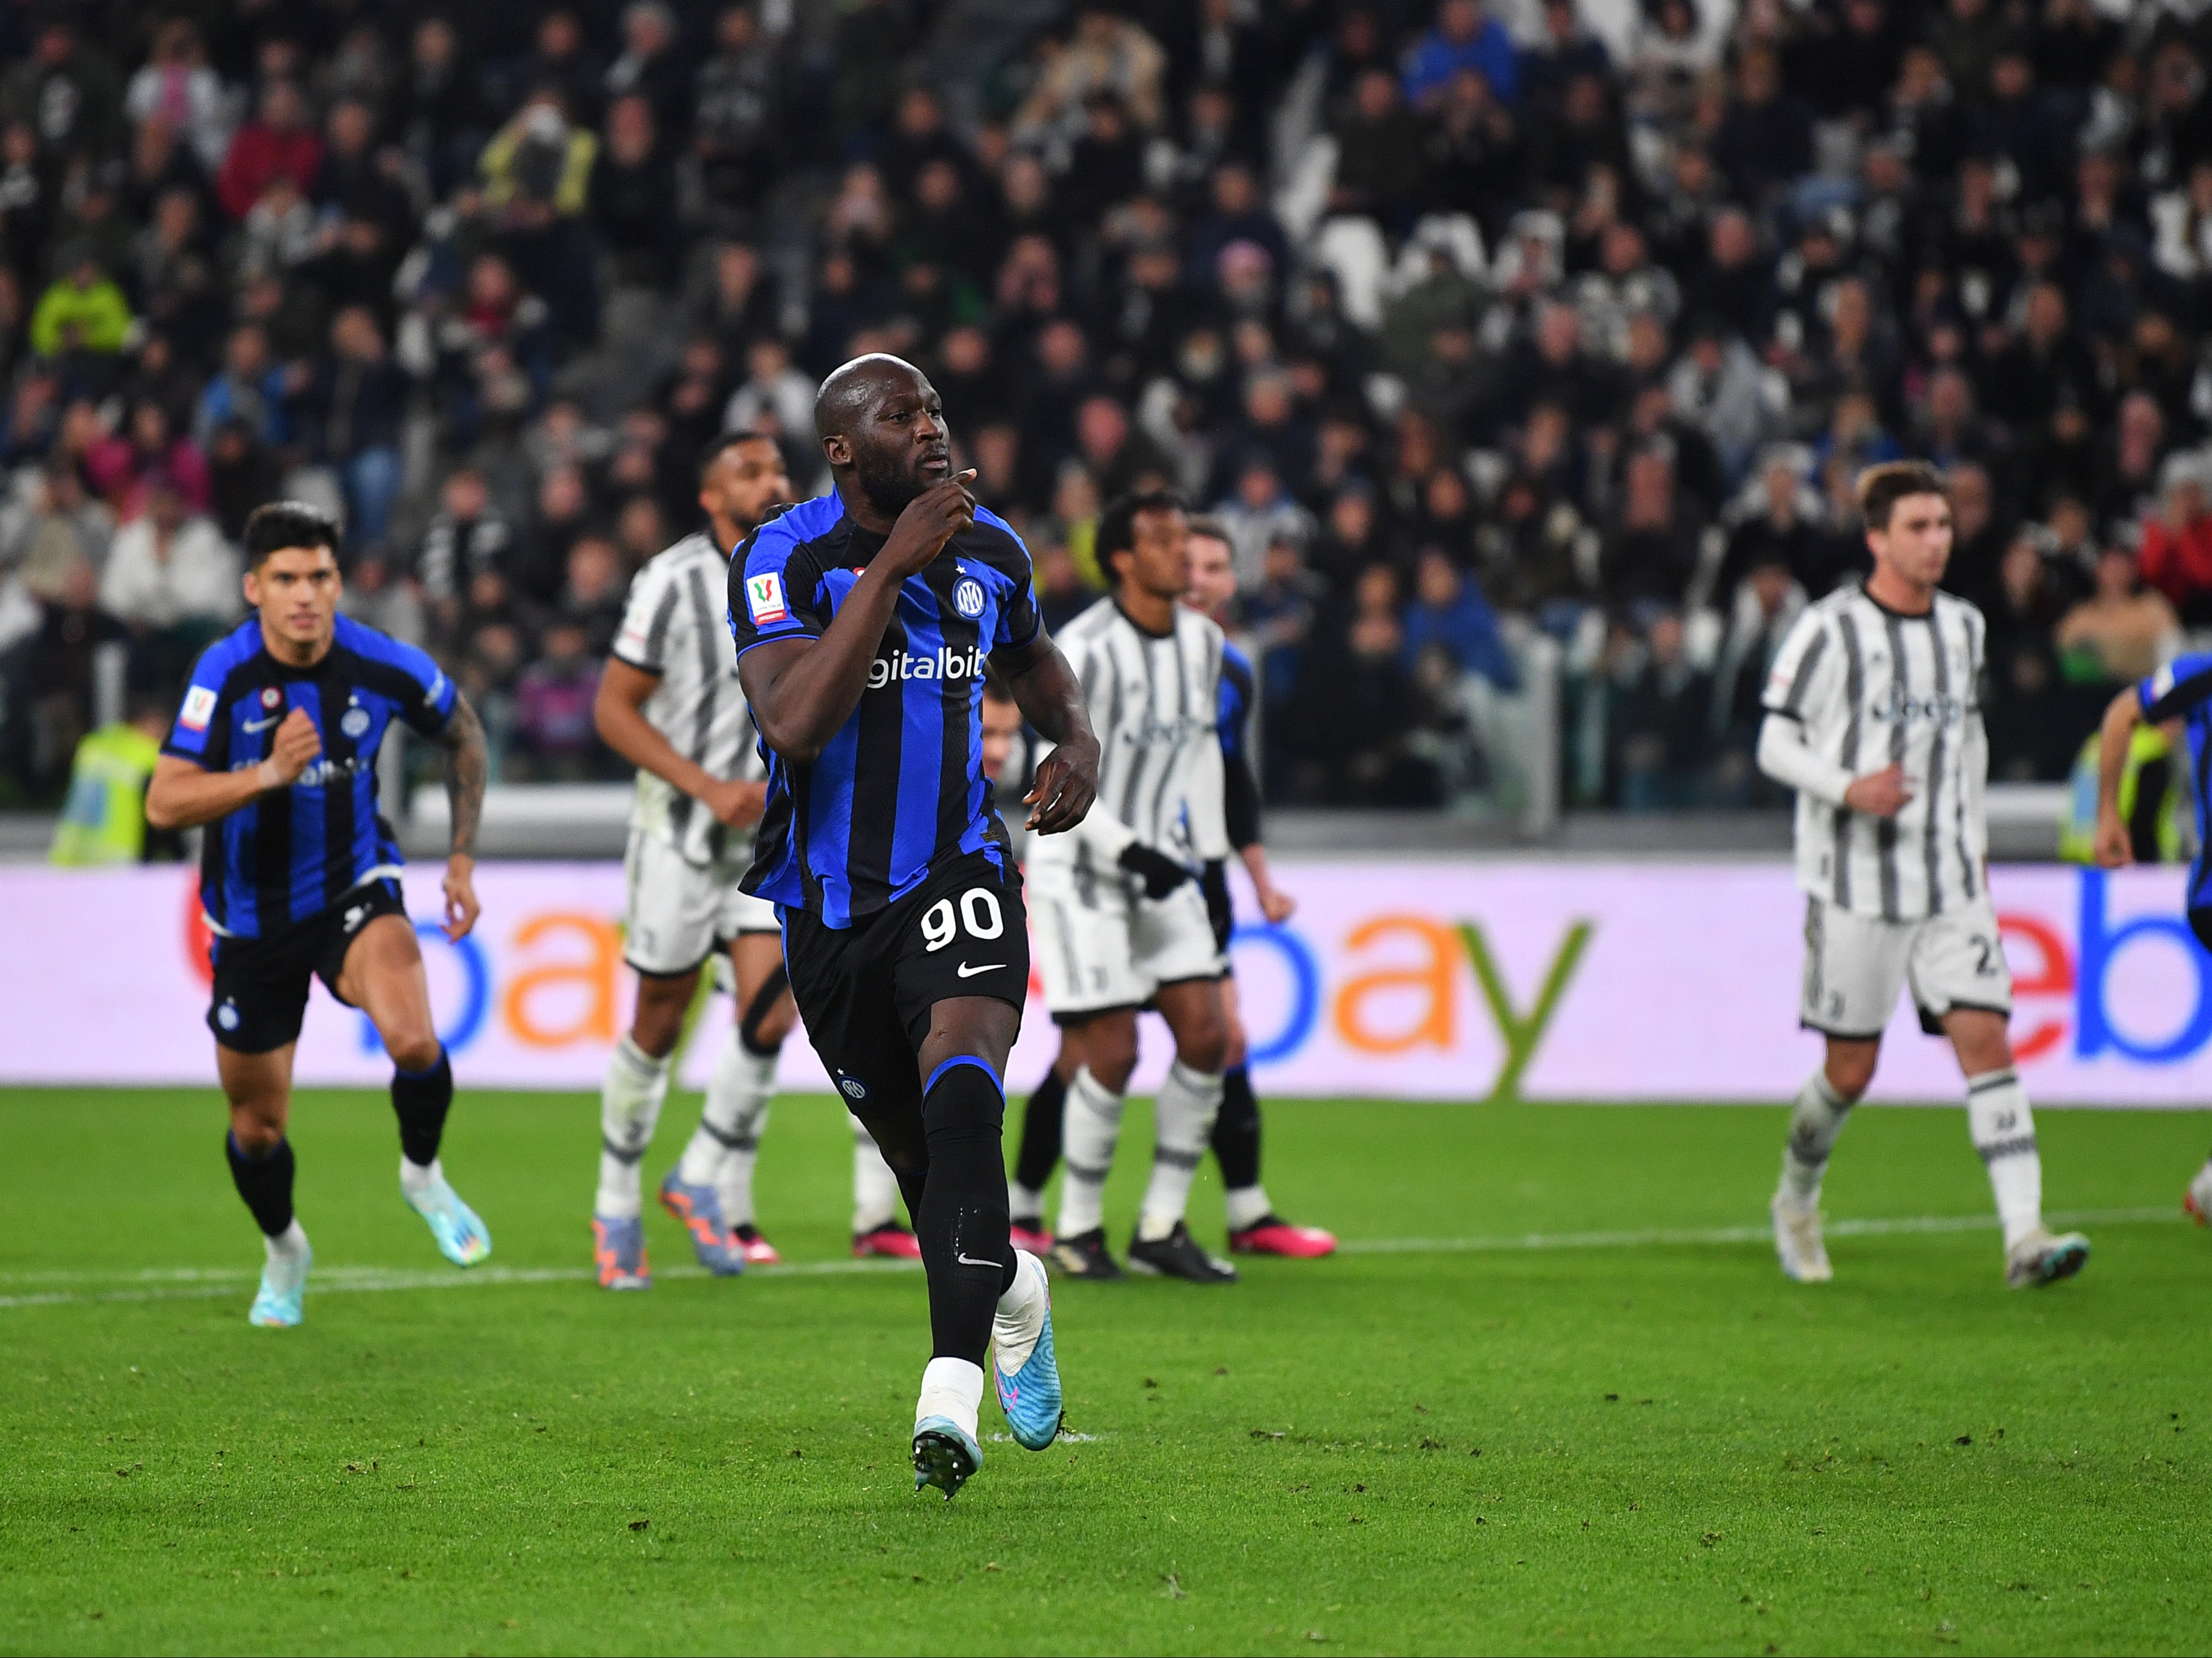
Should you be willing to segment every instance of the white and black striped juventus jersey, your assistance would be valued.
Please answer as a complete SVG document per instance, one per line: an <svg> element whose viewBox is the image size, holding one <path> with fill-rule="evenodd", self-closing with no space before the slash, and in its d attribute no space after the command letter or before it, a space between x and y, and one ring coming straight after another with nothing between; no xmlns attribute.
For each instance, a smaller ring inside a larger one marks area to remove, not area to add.
<svg viewBox="0 0 2212 1658"><path fill-rule="evenodd" d="M1156 635L1138 628L1110 598L1075 617L1055 638L1083 687L1101 751L1097 798L1083 825L1067 834L1034 837L1028 853L1033 867L1072 872L1079 900L1092 902L1100 881L1120 888L1124 878L1115 862L1131 841L1139 841L1190 863L1228 855L1218 720L1224 637L1215 623L1179 604L1172 632Z"/></svg>
<svg viewBox="0 0 2212 1658"><path fill-rule="evenodd" d="M646 719L679 751L716 778L757 780L765 775L749 709L738 681L735 648L726 611L729 560L705 534L693 534L649 560L634 580L613 651L614 657L658 678L658 687L641 708ZM689 862L703 865L747 850L704 806L647 771L638 772L631 827L665 840Z"/></svg>
<svg viewBox="0 0 2212 1658"><path fill-rule="evenodd" d="M1917 616L1890 610L1856 586L1830 594L1800 616L1776 658L1763 700L1768 712L1796 720L1811 750L1855 778L1899 763L1913 796L1894 817L1885 818L1833 805L1800 790L1795 823L1796 863L1802 888L1845 911L1894 920L1914 920L1960 906L1981 896L1986 844L1984 800L1988 753L1980 708L1986 623L1973 604L1939 591L1929 612Z"/></svg>

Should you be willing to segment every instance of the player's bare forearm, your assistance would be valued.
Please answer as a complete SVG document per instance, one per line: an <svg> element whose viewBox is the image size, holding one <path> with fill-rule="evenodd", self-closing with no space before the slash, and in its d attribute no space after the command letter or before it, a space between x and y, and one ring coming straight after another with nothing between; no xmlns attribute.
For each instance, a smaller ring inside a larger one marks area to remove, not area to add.
<svg viewBox="0 0 2212 1658"><path fill-rule="evenodd" d="M489 772L488 744L481 721L467 699L457 691L453 708L438 740L447 751L445 772L452 818L451 850L455 858L474 858Z"/></svg>
<svg viewBox="0 0 2212 1658"><path fill-rule="evenodd" d="M2141 720L2141 704L2135 686L2121 690L2108 706L2100 726L2098 804L2093 847L2097 861L2105 867L2118 867L2132 861L2131 835L2119 812L2118 793L2135 729Z"/></svg>
<svg viewBox="0 0 2212 1658"><path fill-rule="evenodd" d="M869 671L895 611L902 579L879 560L863 572L820 638L773 641L748 649L739 662L739 677L759 731L770 749L788 760L811 764L851 716L866 689Z"/></svg>
<svg viewBox="0 0 2212 1658"><path fill-rule="evenodd" d="M656 677L617 659L607 661L594 701L594 725L599 736L613 751L629 763L650 773L690 797L702 798L719 780L678 751L644 715L641 708L659 685Z"/></svg>
<svg viewBox="0 0 2212 1658"><path fill-rule="evenodd" d="M2136 689L2132 685L2120 691L2107 707L2101 726L2099 772L2099 812L2117 811L2119 786L2135 729L2141 720L2141 706Z"/></svg>
<svg viewBox="0 0 2212 1658"><path fill-rule="evenodd" d="M145 799L148 824L160 831L188 829L216 821L252 802L274 784L264 777L263 765L238 771L210 772L176 756L160 756Z"/></svg>
<svg viewBox="0 0 2212 1658"><path fill-rule="evenodd" d="M1029 646L994 654L993 662L1006 680L1018 706L1029 723L1055 746L1039 767L1033 787L1024 799L1035 807L1027 826L1041 835L1063 832L1080 824L1095 799L1100 753L1097 740L1090 723L1081 684L1064 656L1041 629Z"/></svg>

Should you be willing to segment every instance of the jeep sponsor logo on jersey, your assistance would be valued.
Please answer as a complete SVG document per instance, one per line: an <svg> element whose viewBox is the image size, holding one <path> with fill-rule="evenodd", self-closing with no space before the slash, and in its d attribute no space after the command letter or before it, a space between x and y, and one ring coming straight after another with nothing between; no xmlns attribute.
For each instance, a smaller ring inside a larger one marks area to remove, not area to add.
<svg viewBox="0 0 2212 1658"><path fill-rule="evenodd" d="M986 655L980 645L957 649L945 645L932 654L919 655L905 651L878 657L871 664L867 683L869 689L880 689L897 682L914 680L963 680L979 677L983 672Z"/></svg>

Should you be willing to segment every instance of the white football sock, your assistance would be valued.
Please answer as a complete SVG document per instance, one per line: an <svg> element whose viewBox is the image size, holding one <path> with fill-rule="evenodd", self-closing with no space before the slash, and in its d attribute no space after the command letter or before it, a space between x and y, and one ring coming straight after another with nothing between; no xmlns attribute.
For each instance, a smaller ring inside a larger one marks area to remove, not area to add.
<svg viewBox="0 0 2212 1658"><path fill-rule="evenodd" d="M403 1154L399 1163L399 1178L403 1194L410 1199L418 1199L444 1181L441 1160L435 1158L428 1165L416 1165Z"/></svg>
<svg viewBox="0 0 2212 1658"><path fill-rule="evenodd" d="M1245 1230L1255 1224L1273 1212L1272 1203L1263 1186L1256 1184L1250 1187L1230 1189L1225 1195L1226 1217L1228 1226L1232 1230Z"/></svg>
<svg viewBox="0 0 2212 1658"><path fill-rule="evenodd" d="M1123 1096L1108 1090L1085 1066L1068 1085L1063 1129L1064 1178L1061 1184L1057 1236L1067 1238L1099 1229L1103 1224L1103 1187L1112 1165L1124 1103Z"/></svg>
<svg viewBox="0 0 2212 1658"><path fill-rule="evenodd" d="M1000 1371L1012 1376L1028 1361L1044 1329L1044 1315L1050 1301L1045 1269L1034 1255L1017 1249L1015 1280L999 1299L994 1315L993 1339L994 1361Z"/></svg>
<svg viewBox="0 0 2212 1658"><path fill-rule="evenodd" d="M594 1212L608 1218L634 1218L641 1213L640 1164L653 1136L667 1090L669 1066L667 1060L647 1056L626 1033L615 1044L602 1086L603 1145Z"/></svg>
<svg viewBox="0 0 2212 1658"><path fill-rule="evenodd" d="M959 1358L935 1357L926 1365L916 1409L916 1424L930 1415L949 1418L972 1439L975 1438L985 1377L981 1366Z"/></svg>
<svg viewBox="0 0 2212 1658"><path fill-rule="evenodd" d="M871 1232L896 1222L899 1190L895 1175L869 1132L856 1116L853 1118L854 1138L853 1179L854 1206L853 1230L857 1235Z"/></svg>
<svg viewBox="0 0 2212 1658"><path fill-rule="evenodd" d="M1167 1236L1184 1217L1188 1194L1223 1099L1223 1074L1199 1072L1178 1060L1174 1062L1155 1099L1155 1148L1152 1168L1141 1208L1138 1236L1150 1242Z"/></svg>
<svg viewBox="0 0 2212 1658"><path fill-rule="evenodd" d="M278 1293L288 1293L302 1283L313 1257L307 1234L295 1217L284 1233L273 1236L264 1236L267 1280Z"/></svg>
<svg viewBox="0 0 2212 1658"><path fill-rule="evenodd" d="M1970 1131L1974 1145L1986 1165L2008 1251L2025 1236L2040 1227L2041 1172L2031 1107L2013 1069L2008 1068L1967 1078L1967 1106Z"/></svg>
<svg viewBox="0 0 2212 1658"><path fill-rule="evenodd" d="M699 1123L686 1145L678 1178L690 1184L717 1186L725 1223L732 1227L751 1224L754 1218L752 1181L759 1139L769 1118L768 1100L773 1091L777 1057L756 1054L745 1048L733 1031L719 1054L710 1073Z"/></svg>
<svg viewBox="0 0 2212 1658"><path fill-rule="evenodd" d="M1835 1091L1822 1067L1816 1067L1799 1091L1792 1113L1784 1163L1781 1187L1783 1194L1801 1206L1816 1202L1830 1152L1852 1106Z"/></svg>
<svg viewBox="0 0 2212 1658"><path fill-rule="evenodd" d="M1042 1220L1043 1199L1042 1192L1031 1189L1010 1176L1008 1188L1010 1214L1016 1223L1037 1222Z"/></svg>

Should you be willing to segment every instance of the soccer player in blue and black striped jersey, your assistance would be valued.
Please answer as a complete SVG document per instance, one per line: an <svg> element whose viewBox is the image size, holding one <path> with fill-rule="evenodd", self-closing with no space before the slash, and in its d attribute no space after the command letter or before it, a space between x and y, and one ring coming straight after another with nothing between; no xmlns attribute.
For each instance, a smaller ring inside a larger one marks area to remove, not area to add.
<svg viewBox="0 0 2212 1658"><path fill-rule="evenodd" d="M161 829L204 825L201 900L213 935L210 1026L231 1117L226 1152L238 1191L265 1236L267 1262L249 1317L258 1326L297 1326L312 1250L293 1211L294 1155L286 1136L293 1058L313 976L368 1017L397 1068L391 1089L402 1143L400 1187L450 1260L471 1266L491 1251L485 1227L445 1181L437 1154L453 1090L451 1068L433 1026L423 964L399 891L400 853L390 825L378 814L376 754L393 721L401 720L447 750L453 846L444 883L447 938L465 937L477 917L471 859L488 767L483 731L471 707L427 654L339 616L338 527L325 513L300 502L258 507L246 524L245 594L255 614L199 657L148 793L147 818Z"/></svg>
<svg viewBox="0 0 2212 1658"><path fill-rule="evenodd" d="M939 396L918 369L895 357L870 355L833 372L817 397L816 426L836 489L769 520L736 550L728 587L740 677L769 764L768 800L745 888L779 906L792 992L815 1048L897 1175L915 1222L928 1280L933 1345L916 1410L915 1477L951 1496L981 1462L976 1431L988 1348L1001 1404L1018 1442L1042 1450L1057 1436L1061 1400L1042 1264L1012 1246L1001 1146L1004 1069L1026 996L1030 966L1020 878L981 768L981 691L986 660L1005 678L1028 721L1054 744L1027 798L1036 833L1057 834L1079 823L1095 796L1098 750L1077 680L1042 628L1027 550L1010 526L975 503L953 463Z"/></svg>
<svg viewBox="0 0 2212 1658"><path fill-rule="evenodd" d="M2138 799L2136 823L2122 815L2120 788L2138 724L2160 726L2187 744L2193 789L2198 849L2187 879L2185 910L2187 924L2201 944L2212 950L2212 653L2191 652L2179 656L2148 677L2120 691L2108 707L2100 731L2098 815L2094 848L2098 862L2107 869L2126 866L2138 856L2156 857L2156 825L2139 821L2155 813L2155 803ZM2185 1193L2184 1210L2201 1225L2212 1224L2212 1157L2206 1159Z"/></svg>

